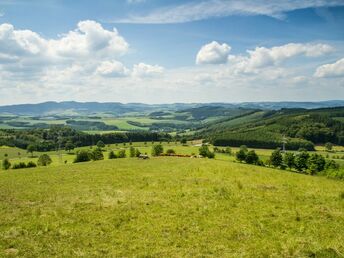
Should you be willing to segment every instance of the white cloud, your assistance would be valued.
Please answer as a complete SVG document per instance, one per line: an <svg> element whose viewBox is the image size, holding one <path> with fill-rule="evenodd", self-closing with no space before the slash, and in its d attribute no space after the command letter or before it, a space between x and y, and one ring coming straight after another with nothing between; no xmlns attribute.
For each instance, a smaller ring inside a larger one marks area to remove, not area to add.
<svg viewBox="0 0 344 258"><path fill-rule="evenodd" d="M336 62L331 64L326 64L321 66L317 68L315 73L314 76L317 77L339 77L344 76L344 57Z"/></svg>
<svg viewBox="0 0 344 258"><path fill-rule="evenodd" d="M120 62L115 60L113 61L104 61L97 67L96 72L98 74L102 76L119 77L126 76L129 74L129 70Z"/></svg>
<svg viewBox="0 0 344 258"><path fill-rule="evenodd" d="M156 65L151 65L143 63L138 63L140 64L135 64L133 68L132 75L135 77L149 77L159 75L163 73L164 69L163 67Z"/></svg>
<svg viewBox="0 0 344 258"><path fill-rule="evenodd" d="M196 64L223 64L227 62L229 54L231 47L225 43L221 44L215 41L212 42L203 46L198 53L196 59Z"/></svg>
<svg viewBox="0 0 344 258"><path fill-rule="evenodd" d="M303 44L291 43L285 45L269 48L261 47L257 47L253 50L248 50L249 57L244 62L243 66L249 69L259 68L268 66L273 65L279 64L285 60L289 59L293 57L303 55L309 57L314 57L321 56L334 50L331 46L324 44Z"/></svg>
<svg viewBox="0 0 344 258"><path fill-rule="evenodd" d="M125 19L115 21L115 22L132 23L145 23L149 24L170 23L180 23L201 20L216 17L223 17L233 15L265 15L280 19L284 17L284 13L290 11L307 8L311 8L337 6L343 6L344 2L341 0L301 0L268 0L270 1L262 0L204 0L202 1L192 1L194 2L179 5L160 8L146 15L133 15Z"/></svg>
<svg viewBox="0 0 344 258"><path fill-rule="evenodd" d="M132 4L136 4L146 2L146 0L127 0L127 3Z"/></svg>

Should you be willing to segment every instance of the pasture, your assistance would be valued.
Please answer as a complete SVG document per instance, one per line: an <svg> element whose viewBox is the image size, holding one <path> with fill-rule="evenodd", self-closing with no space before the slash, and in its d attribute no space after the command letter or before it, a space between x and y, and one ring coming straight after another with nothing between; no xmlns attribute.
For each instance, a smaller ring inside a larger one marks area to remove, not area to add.
<svg viewBox="0 0 344 258"><path fill-rule="evenodd" d="M322 257L340 257L344 252L344 182L320 177L313 177L271 169L218 160L161 157L148 160L126 159L109 160L55 167L4 171L0 172L0 256L13 255L30 257L113 256L128 257L132 256L185 257L205 256L248 257L303 257L307 256Z"/></svg>

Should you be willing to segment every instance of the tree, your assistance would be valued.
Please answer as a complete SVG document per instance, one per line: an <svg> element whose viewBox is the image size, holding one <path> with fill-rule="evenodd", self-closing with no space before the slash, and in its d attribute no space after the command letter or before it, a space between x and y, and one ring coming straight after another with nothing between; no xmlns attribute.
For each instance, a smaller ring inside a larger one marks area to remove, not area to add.
<svg viewBox="0 0 344 258"><path fill-rule="evenodd" d="M126 152L123 148L123 150L120 150L117 155L118 158L125 158L126 156Z"/></svg>
<svg viewBox="0 0 344 258"><path fill-rule="evenodd" d="M242 150L247 153L248 149L246 145L241 145L240 148L240 150Z"/></svg>
<svg viewBox="0 0 344 258"><path fill-rule="evenodd" d="M102 149L99 147L95 148L91 153L91 156L90 157L93 161L102 160L104 159L103 152L102 154Z"/></svg>
<svg viewBox="0 0 344 258"><path fill-rule="evenodd" d="M280 167L283 163L283 157L279 148L272 152L272 153L270 157L271 165L275 167Z"/></svg>
<svg viewBox="0 0 344 258"><path fill-rule="evenodd" d="M135 156L138 157L141 155L141 151L140 153L139 149L136 149Z"/></svg>
<svg viewBox="0 0 344 258"><path fill-rule="evenodd" d="M75 147L75 145L70 141L68 141L65 145L65 150L69 152L70 154L70 151L74 149Z"/></svg>
<svg viewBox="0 0 344 258"><path fill-rule="evenodd" d="M332 151L333 147L333 144L329 142L328 141L325 145L325 147L326 151L330 151L328 152Z"/></svg>
<svg viewBox="0 0 344 258"><path fill-rule="evenodd" d="M210 151L207 145L202 145L199 149L199 155L204 156L202 157L213 158L215 157L215 153Z"/></svg>
<svg viewBox="0 0 344 258"><path fill-rule="evenodd" d="M295 166L296 170L300 172L304 171L308 168L307 163L309 156L308 152L306 150L302 150L302 151L296 154L295 159Z"/></svg>
<svg viewBox="0 0 344 258"><path fill-rule="evenodd" d="M99 140L96 145L97 145L98 149L99 147L100 149L105 147L105 145L103 141Z"/></svg>
<svg viewBox="0 0 344 258"><path fill-rule="evenodd" d="M38 160L37 163L39 166L46 166L51 164L52 162L52 161L49 155L47 154L43 154L41 155L40 156Z"/></svg>
<svg viewBox="0 0 344 258"><path fill-rule="evenodd" d="M232 151L230 147L226 147L225 152L226 153L230 155L232 155Z"/></svg>
<svg viewBox="0 0 344 258"><path fill-rule="evenodd" d="M6 158L2 161L2 167L4 170L8 170L11 166L11 165L10 161Z"/></svg>
<svg viewBox="0 0 344 258"><path fill-rule="evenodd" d="M135 148L131 146L129 150L130 154L130 157L135 157L136 150L135 149Z"/></svg>
<svg viewBox="0 0 344 258"><path fill-rule="evenodd" d="M187 142L188 141L184 138L183 138L180 140L181 144L186 144Z"/></svg>
<svg viewBox="0 0 344 258"><path fill-rule="evenodd" d="M256 154L254 150L252 150L248 152L246 156L245 161L248 164L257 164L259 160L259 158L257 154Z"/></svg>
<svg viewBox="0 0 344 258"><path fill-rule="evenodd" d="M163 152L163 146L160 144L156 144L158 145L153 145L152 148L152 156L158 156L162 154Z"/></svg>
<svg viewBox="0 0 344 258"><path fill-rule="evenodd" d="M241 162L245 160L246 158L247 152L242 149L241 149L237 152L236 153L236 159Z"/></svg>
<svg viewBox="0 0 344 258"><path fill-rule="evenodd" d="M79 152L78 150L76 157L74 161L74 163L82 162L86 162L91 160L90 154L89 151L84 150L80 150Z"/></svg>
<svg viewBox="0 0 344 258"><path fill-rule="evenodd" d="M35 150L36 152L36 147L33 145L31 144L27 146L27 152L30 153L31 153L31 157L33 157L33 154Z"/></svg>
<svg viewBox="0 0 344 258"><path fill-rule="evenodd" d="M108 158L111 159L116 159L117 158L116 154L112 151L110 151L108 155Z"/></svg>
<svg viewBox="0 0 344 258"><path fill-rule="evenodd" d="M325 168L326 162L323 156L316 153L314 153L309 157L307 161L308 169L309 174L313 175L318 172L323 171Z"/></svg>
<svg viewBox="0 0 344 258"><path fill-rule="evenodd" d="M292 169L295 165L295 157L294 153L290 152L286 152L284 156L284 164L290 169Z"/></svg>

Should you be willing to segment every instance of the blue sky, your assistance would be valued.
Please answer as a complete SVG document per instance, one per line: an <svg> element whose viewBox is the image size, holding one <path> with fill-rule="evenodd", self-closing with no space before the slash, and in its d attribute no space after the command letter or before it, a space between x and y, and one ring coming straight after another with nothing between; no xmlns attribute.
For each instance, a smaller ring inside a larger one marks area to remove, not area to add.
<svg viewBox="0 0 344 258"><path fill-rule="evenodd" d="M109 101L158 103L169 102L208 102L225 101L229 102L275 100L319 100L344 98L344 1L307 0L303 1L289 0L284 1L244 0L163 1L159 0L78 1L40 0L0 0L0 82L1 104L28 102L32 103L52 100Z"/></svg>

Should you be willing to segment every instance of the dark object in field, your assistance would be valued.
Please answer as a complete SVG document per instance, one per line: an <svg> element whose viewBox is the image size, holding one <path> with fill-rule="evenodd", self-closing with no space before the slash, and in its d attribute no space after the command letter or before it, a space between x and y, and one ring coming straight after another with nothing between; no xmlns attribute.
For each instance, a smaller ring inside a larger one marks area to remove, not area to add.
<svg viewBox="0 0 344 258"><path fill-rule="evenodd" d="M149 156L147 155L141 154L137 157L140 159L149 159Z"/></svg>

